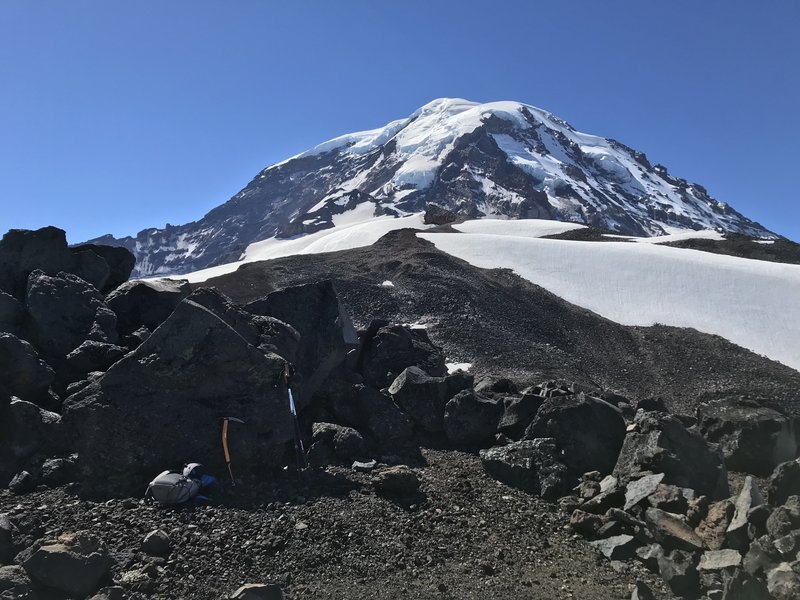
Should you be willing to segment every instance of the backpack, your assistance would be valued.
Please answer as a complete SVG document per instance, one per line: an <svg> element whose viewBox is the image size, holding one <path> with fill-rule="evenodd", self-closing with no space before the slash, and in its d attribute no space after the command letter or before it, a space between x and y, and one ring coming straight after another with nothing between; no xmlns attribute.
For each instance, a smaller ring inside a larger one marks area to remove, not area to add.
<svg viewBox="0 0 800 600"><path fill-rule="evenodd" d="M198 494L201 486L199 480L188 477L182 473L173 471L164 471L152 480L147 488L146 497L151 497L156 500L159 504L166 505L171 505L184 503L193 498Z"/></svg>

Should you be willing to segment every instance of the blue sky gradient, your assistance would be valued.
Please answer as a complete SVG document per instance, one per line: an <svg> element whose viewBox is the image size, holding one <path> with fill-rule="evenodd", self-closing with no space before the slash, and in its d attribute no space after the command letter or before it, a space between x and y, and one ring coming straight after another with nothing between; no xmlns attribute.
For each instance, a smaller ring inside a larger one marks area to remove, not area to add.
<svg viewBox="0 0 800 600"><path fill-rule="evenodd" d="M0 6L0 229L58 225L73 243L105 233L134 234L141 229L191 221L230 198L262 168L343 133L380 126L439 96L462 97L475 101L516 100L550 110L582 131L615 138L667 166L672 174L705 185L711 194L778 233L800 241L800 205L796 196L800 139L800 1L787 0L759 3L731 0L640 2L622 0L508 1L295 1L291 2L175 0L160 2L101 0L42 1L6 0Z"/></svg>

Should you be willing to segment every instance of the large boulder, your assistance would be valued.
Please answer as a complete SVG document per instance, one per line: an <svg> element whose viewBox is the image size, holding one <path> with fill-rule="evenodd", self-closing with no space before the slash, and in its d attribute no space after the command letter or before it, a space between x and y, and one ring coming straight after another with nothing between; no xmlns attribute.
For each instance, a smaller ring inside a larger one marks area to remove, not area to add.
<svg viewBox="0 0 800 600"><path fill-rule="evenodd" d="M493 439L502 408L502 404L497 400L486 398L466 388L454 396L445 404L443 427L449 441L457 446L468 447L484 444Z"/></svg>
<svg viewBox="0 0 800 600"><path fill-rule="evenodd" d="M294 327L273 317L254 314L237 305L229 298L214 288L203 287L196 290L190 295L189 299L209 309L226 322L249 343L266 353L275 353L291 362L296 361L301 341L300 334Z"/></svg>
<svg viewBox="0 0 800 600"><path fill-rule="evenodd" d="M53 275L61 271L69 271L72 264L72 256L68 249L65 232L55 227L47 227L37 230L13 229L7 232L0 241L0 289L20 299L24 297L28 275L38 268Z"/></svg>
<svg viewBox="0 0 800 600"><path fill-rule="evenodd" d="M675 417L661 413L638 413L633 428L626 436L613 473L624 482L642 471L665 474L663 483L690 488L713 499L721 499L728 496L727 473L722 456L718 449L710 445L698 434L689 430Z"/></svg>
<svg viewBox="0 0 800 600"><path fill-rule="evenodd" d="M61 272L51 277L38 269L29 275L25 304L27 308L31 332L31 338L44 355L63 358L87 339L114 344L117 340L116 315L110 310L103 297L95 287L73 274Z"/></svg>
<svg viewBox="0 0 800 600"><path fill-rule="evenodd" d="M768 481L768 488L767 490L769 503L776 506L783 504L792 495L800 494L800 458L782 463L775 468Z"/></svg>
<svg viewBox="0 0 800 600"><path fill-rule="evenodd" d="M725 459L728 469L764 476L769 474L779 463L793 459L798 455L798 440L792 420L776 411L749 400L724 398L700 404L697 409L698 429L708 441L719 445Z"/></svg>
<svg viewBox="0 0 800 600"><path fill-rule="evenodd" d="M432 377L419 367L408 367L393 381L388 391L394 400L412 419L421 429L429 433L437 433L443 431L445 407L448 401L460 391L471 387L473 380L471 375L461 372L457 372L444 377Z"/></svg>
<svg viewBox="0 0 800 600"><path fill-rule="evenodd" d="M548 398L538 411L535 418L525 433L526 439L541 438L554 438L558 447L563 453L562 461L576 475L595 470L605 473L610 473L616 462L625 437L625 422L618 409L605 401L582 394L569 396Z"/></svg>
<svg viewBox="0 0 800 600"><path fill-rule="evenodd" d="M412 366L417 367L431 377L441 377L447 374L444 354L441 348L434 345L429 338L425 329L408 327L397 325L385 325L372 332L372 327L363 337L359 362L365 382L378 390L388 386L405 369Z"/></svg>
<svg viewBox="0 0 800 600"><path fill-rule="evenodd" d="M39 357L36 351L28 342L8 333L0 333L0 394L12 395L29 401L36 402L46 397L48 389L55 377L53 370Z"/></svg>
<svg viewBox="0 0 800 600"><path fill-rule="evenodd" d="M32 580L40 584L67 594L71 597L85 597L97 590L102 580L108 573L113 561L103 542L95 536L86 532L79 532L74 534L64 534L54 543L46 544L38 548L23 562L23 566Z"/></svg>
<svg viewBox="0 0 800 600"><path fill-rule="evenodd" d="M77 254L90 252L102 258L108 266L108 275L104 284L98 288L104 293L128 281L135 265L135 256L126 248L122 247L93 244L83 244L70 247L72 254Z"/></svg>
<svg viewBox="0 0 800 600"><path fill-rule="evenodd" d="M480 451L480 458L485 471L494 478L506 484L540 496L549 501L554 501L568 492L570 486L567 466L562 463L554 439L538 438L533 440L524 440Z"/></svg>
<svg viewBox="0 0 800 600"><path fill-rule="evenodd" d="M191 288L187 280L158 279L146 281L142 280L129 281L114 289L106 298L109 307L116 313L118 321L117 327L120 335L127 336L134 332L143 326L152 331L167 319L181 301L191 293Z"/></svg>
<svg viewBox="0 0 800 600"><path fill-rule="evenodd" d="M128 278L135 258L127 249L93 245L77 246L73 248L68 247L64 230L53 227L47 227L37 230L10 230L0 241L0 289L18 298L23 299L29 274L37 269L52 277L60 272L67 272L77 276L104 292ZM123 263L132 265L126 273Z"/></svg>
<svg viewBox="0 0 800 600"><path fill-rule="evenodd" d="M300 346L296 354L295 366L302 378L297 395L298 408L302 409L310 403L311 398L335 368L341 365L349 351L358 345L358 337L350 318L340 301L332 281L323 281L285 288L274 292L265 297L247 304L244 308L252 314L275 318L292 326L300 335Z"/></svg>
<svg viewBox="0 0 800 600"><path fill-rule="evenodd" d="M107 373L65 400L64 420L68 430L76 433L75 446L79 454L79 466L87 486L96 491L118 494L141 492L141 486L160 471L190 462L200 462L216 473L224 473L219 437L222 417L234 416L246 421L228 441L237 464L253 469L266 468L280 464L286 442L292 439L292 425L284 380L285 360L273 354L266 355L248 343L225 322L209 310L192 301L184 300L158 329L134 351L112 366Z"/></svg>

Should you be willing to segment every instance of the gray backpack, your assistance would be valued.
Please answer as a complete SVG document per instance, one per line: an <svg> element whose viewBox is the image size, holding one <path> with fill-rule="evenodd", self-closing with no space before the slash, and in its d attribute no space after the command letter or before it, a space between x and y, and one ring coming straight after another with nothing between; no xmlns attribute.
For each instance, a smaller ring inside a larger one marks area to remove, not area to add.
<svg viewBox="0 0 800 600"><path fill-rule="evenodd" d="M201 486L200 480L194 478L179 472L169 471L164 471L151 481L147 488L146 497L151 497L162 505L171 505L184 503L196 496L200 490Z"/></svg>

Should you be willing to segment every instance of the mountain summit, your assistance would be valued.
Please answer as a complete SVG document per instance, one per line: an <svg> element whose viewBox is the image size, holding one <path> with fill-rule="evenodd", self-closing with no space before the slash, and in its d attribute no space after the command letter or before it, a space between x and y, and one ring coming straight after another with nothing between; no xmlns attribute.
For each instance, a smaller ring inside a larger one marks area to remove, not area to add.
<svg viewBox="0 0 800 600"><path fill-rule="evenodd" d="M589 224L628 235L655 236L686 230L713 229L723 232L770 238L777 236L709 195L704 187L670 175L664 166L651 164L645 155L614 140L578 132L565 121L539 108L516 102L475 103L466 100L442 98L430 102L405 119L394 121L381 128L341 136L261 171L244 189L197 221L180 226L143 230L135 238L104 236L93 242L126 246L137 256L136 276L178 274L237 260L249 244L275 236L289 237L334 227L334 217L367 202L374 205L374 215L402 216L423 210L431 201L468 217L541 218Z"/></svg>

